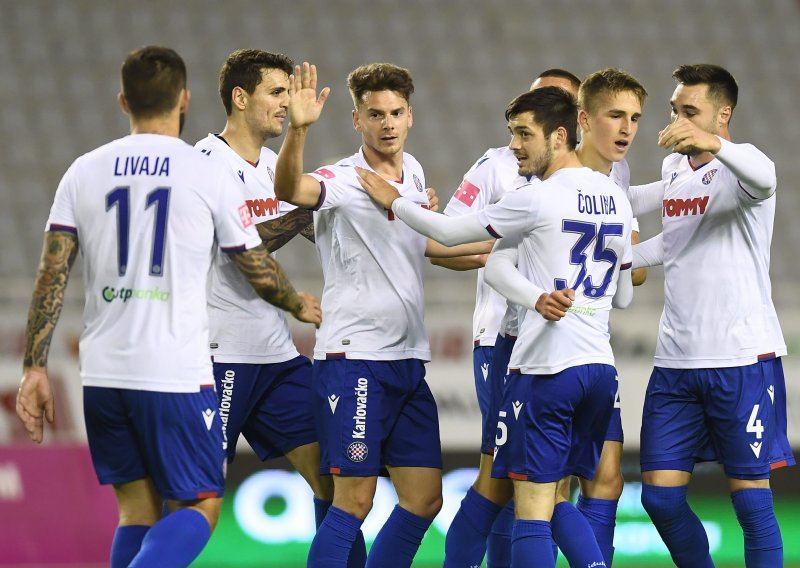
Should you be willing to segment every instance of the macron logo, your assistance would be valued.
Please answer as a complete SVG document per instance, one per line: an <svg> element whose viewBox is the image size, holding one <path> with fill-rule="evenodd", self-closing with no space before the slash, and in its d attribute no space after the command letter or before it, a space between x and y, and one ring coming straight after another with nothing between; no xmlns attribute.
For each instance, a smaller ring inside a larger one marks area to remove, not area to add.
<svg viewBox="0 0 800 568"><path fill-rule="evenodd" d="M756 441L756 442L749 444L751 449L756 457L757 458L759 458L761 449L763 444L760 442Z"/></svg>
<svg viewBox="0 0 800 568"><path fill-rule="evenodd" d="M238 170L237 173L242 182L244 183L244 171L242 170Z"/></svg>
<svg viewBox="0 0 800 568"><path fill-rule="evenodd" d="M774 385L769 385L769 388L768 386L767 391L772 403L774 404L774 391L775 393Z"/></svg>
<svg viewBox="0 0 800 568"><path fill-rule="evenodd" d="M217 412L209 408L204 410L202 414L207 428L210 432L213 422L213 418L216 413Z"/></svg>
<svg viewBox="0 0 800 568"><path fill-rule="evenodd" d="M482 376L483 374L484 381L486 381L488 377L489 364L484 362L481 366Z"/></svg>
<svg viewBox="0 0 800 568"><path fill-rule="evenodd" d="M336 395L329 395L328 398L328 402L332 413L335 413L338 403L340 399L340 396Z"/></svg>
<svg viewBox="0 0 800 568"><path fill-rule="evenodd" d="M518 419L519 414L521 409L523 405L524 404L519 401L514 401L512 404L514 413L515 415L515 419Z"/></svg>

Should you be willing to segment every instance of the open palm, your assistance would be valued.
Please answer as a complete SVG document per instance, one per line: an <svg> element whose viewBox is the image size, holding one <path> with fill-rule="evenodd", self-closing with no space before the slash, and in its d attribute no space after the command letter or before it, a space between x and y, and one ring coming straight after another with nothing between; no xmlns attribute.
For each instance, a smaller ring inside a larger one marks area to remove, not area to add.
<svg viewBox="0 0 800 568"><path fill-rule="evenodd" d="M317 85L317 66L304 62L302 66L295 66L295 72L289 79L289 105L288 110L291 126L295 128L300 128L308 126L316 121L319 117L330 92L330 88L326 87L317 95L316 89Z"/></svg>

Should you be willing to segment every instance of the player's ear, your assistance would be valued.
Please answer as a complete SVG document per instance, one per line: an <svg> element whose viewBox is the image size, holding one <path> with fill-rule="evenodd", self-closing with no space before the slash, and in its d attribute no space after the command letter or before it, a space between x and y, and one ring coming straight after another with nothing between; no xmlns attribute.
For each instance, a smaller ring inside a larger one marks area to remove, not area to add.
<svg viewBox="0 0 800 568"><path fill-rule="evenodd" d="M723 105L718 112L718 120L720 127L728 127L732 114L732 107L729 105Z"/></svg>
<svg viewBox="0 0 800 568"><path fill-rule="evenodd" d="M409 106L408 109L408 127L411 128L413 124L413 110L411 106Z"/></svg>
<svg viewBox="0 0 800 568"><path fill-rule="evenodd" d="M245 109L247 101L247 94L245 90L238 86L237 86L232 89L231 95L231 99L232 107L234 107L241 111Z"/></svg>
<svg viewBox="0 0 800 568"><path fill-rule="evenodd" d="M551 134L551 141L556 149L565 146L567 142L568 136L566 128L560 126L554 130Z"/></svg>
<svg viewBox="0 0 800 568"><path fill-rule="evenodd" d="M360 120L357 109L354 109L352 112L353 125L355 130L360 133L362 131L360 123Z"/></svg>
<svg viewBox="0 0 800 568"><path fill-rule="evenodd" d="M191 96L190 90L184 88L181 93L180 101L180 105L179 112L184 113L188 110L189 103Z"/></svg>
<svg viewBox="0 0 800 568"><path fill-rule="evenodd" d="M584 110L582 109L578 111L578 124L581 130L586 132L590 131L589 118L589 114Z"/></svg>
<svg viewBox="0 0 800 568"><path fill-rule="evenodd" d="M119 94L118 92L118 102L122 110L126 115L130 115L130 111L126 100L124 95L121 91Z"/></svg>

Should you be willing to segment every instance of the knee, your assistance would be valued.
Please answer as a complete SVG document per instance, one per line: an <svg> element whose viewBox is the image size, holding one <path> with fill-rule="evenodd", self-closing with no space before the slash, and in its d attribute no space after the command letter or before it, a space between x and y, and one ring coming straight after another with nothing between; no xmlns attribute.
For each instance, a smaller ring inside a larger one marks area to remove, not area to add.
<svg viewBox="0 0 800 568"><path fill-rule="evenodd" d="M686 498L688 489L686 486L678 487L663 487L652 485L642 484L641 502L643 507L653 521L670 521L674 520L679 521L681 510L688 505Z"/></svg>
<svg viewBox="0 0 800 568"><path fill-rule="evenodd" d="M411 500L402 500L399 504L402 508L418 516L431 520L435 518L441 510L443 503L443 499L441 493L438 494L420 495Z"/></svg>
<svg viewBox="0 0 800 568"><path fill-rule="evenodd" d="M620 472L617 471L614 473L597 476L594 481L586 486L585 493L586 497L618 501L622 494L624 485L624 480Z"/></svg>
<svg viewBox="0 0 800 568"><path fill-rule="evenodd" d="M315 476L311 476L306 479L315 497L320 500L329 501L333 499L334 492L333 479L329 476L323 476L317 475Z"/></svg>
<svg viewBox="0 0 800 568"><path fill-rule="evenodd" d="M353 493L345 498L334 492L333 505L338 508L362 520L366 518L373 506L373 499L371 495L359 493Z"/></svg>

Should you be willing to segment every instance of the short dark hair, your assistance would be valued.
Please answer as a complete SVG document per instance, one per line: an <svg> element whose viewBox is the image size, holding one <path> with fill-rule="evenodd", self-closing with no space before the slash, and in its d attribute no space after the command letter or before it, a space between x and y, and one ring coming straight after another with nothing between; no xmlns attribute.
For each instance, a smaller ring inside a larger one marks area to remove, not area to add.
<svg viewBox="0 0 800 568"><path fill-rule="evenodd" d="M622 70L611 68L606 68L587 75L581 83L578 93L578 104L580 108L591 113L596 107L599 97L608 94L617 94L623 92L631 92L637 97L639 104L643 106L648 94L645 88L633 76Z"/></svg>
<svg viewBox="0 0 800 568"><path fill-rule="evenodd" d="M388 63L373 63L371 64L363 65L351 71L347 78L347 85L356 108L363 102L363 98L366 93L387 90L393 91L401 95L410 104L410 97L414 90L413 80L411 74L407 69Z"/></svg>
<svg viewBox="0 0 800 568"><path fill-rule="evenodd" d="M577 92L582 81L574 74L566 70L559 68L552 68L544 71L538 75L537 79L551 77L564 79L571 83Z"/></svg>
<svg viewBox="0 0 800 568"><path fill-rule="evenodd" d="M571 150L577 146L577 105L571 94L559 87L544 87L521 94L509 103L505 113L505 117L507 121L522 113L529 112L533 113L535 122L542 127L544 135L548 136L558 128L563 127L567 132L567 146Z"/></svg>
<svg viewBox="0 0 800 568"><path fill-rule="evenodd" d="M219 74L219 90L222 101L228 116L232 114L231 92L237 86L252 95L262 80L262 69L278 69L291 76L294 69L294 62L284 54L268 52L256 49L239 49L230 54L221 68Z"/></svg>
<svg viewBox="0 0 800 568"><path fill-rule="evenodd" d="M185 64L181 57L172 49L158 46L145 46L130 52L123 63L121 69L122 90L129 112L133 117L146 119L163 115L171 111L178 103L180 91L185 88L187 77Z"/></svg>
<svg viewBox="0 0 800 568"><path fill-rule="evenodd" d="M716 102L720 106L729 105L734 109L738 100L738 86L733 76L725 69L719 66L711 64L680 65L672 74L678 83L690 86L704 84L708 86L708 97Z"/></svg>

